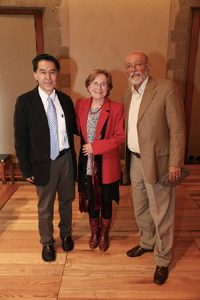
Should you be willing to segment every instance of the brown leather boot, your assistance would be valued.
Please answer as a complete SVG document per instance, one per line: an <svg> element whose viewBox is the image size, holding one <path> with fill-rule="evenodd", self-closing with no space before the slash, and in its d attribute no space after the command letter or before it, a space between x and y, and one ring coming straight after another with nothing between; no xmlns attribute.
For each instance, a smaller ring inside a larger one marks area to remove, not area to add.
<svg viewBox="0 0 200 300"><path fill-rule="evenodd" d="M95 249L98 246L99 242L99 217L98 217L94 219L89 218L90 225L91 229L91 237L89 241L89 245L91 249Z"/></svg>
<svg viewBox="0 0 200 300"><path fill-rule="evenodd" d="M100 234L99 245L99 249L104 252L109 248L108 232L110 228L111 220L113 219L107 219L101 218L101 225Z"/></svg>

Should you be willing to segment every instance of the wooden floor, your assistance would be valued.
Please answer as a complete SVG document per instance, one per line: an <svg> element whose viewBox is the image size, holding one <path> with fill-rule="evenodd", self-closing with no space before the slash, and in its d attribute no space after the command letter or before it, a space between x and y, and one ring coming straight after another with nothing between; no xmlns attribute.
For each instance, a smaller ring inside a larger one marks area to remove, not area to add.
<svg viewBox="0 0 200 300"><path fill-rule="evenodd" d="M156 285L153 281L153 275L156 267L152 252L137 258L129 258L125 252L139 243L139 237L133 213L131 191L130 186L120 186L120 192L121 198L119 207L113 202L113 220L110 235L110 249L103 254L99 249L90 250L88 245L89 233L88 215L78 213L78 196L73 204L73 238L75 242L75 247L73 251L67 254L62 251L57 224L59 220L56 201L54 224L55 249L57 254L56 261L52 263L45 263L41 258L42 247L39 242L39 238L37 226L37 199L34 186L28 184L16 185L12 190L7 184L7 196L9 200L3 204L0 213L0 300L41 300L48 299L68 300L93 299L116 300L120 299L149 300L176 300L200 300L200 166L194 164L191 168L191 174L177 189L175 236L173 252L173 258L170 268L169 278L163 286ZM5 193L5 186L0 185L0 196Z"/></svg>

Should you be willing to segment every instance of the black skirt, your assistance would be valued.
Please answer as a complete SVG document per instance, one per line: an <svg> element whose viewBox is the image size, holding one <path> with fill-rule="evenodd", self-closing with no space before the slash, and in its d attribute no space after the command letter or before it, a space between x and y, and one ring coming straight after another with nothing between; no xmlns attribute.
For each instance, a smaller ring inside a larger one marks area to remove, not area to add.
<svg viewBox="0 0 200 300"><path fill-rule="evenodd" d="M102 202L110 202L113 200L117 202L119 205L119 180L109 184L102 184ZM92 183L92 176L87 175L87 188L88 198L89 202L90 200L94 201L94 191Z"/></svg>

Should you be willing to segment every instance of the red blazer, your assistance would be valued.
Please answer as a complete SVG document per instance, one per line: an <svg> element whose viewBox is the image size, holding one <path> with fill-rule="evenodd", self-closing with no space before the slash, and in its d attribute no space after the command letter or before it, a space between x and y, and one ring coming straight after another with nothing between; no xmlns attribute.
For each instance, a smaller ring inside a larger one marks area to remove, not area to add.
<svg viewBox="0 0 200 300"><path fill-rule="evenodd" d="M91 144L93 151L93 155L102 155L102 184L108 184L114 182L120 179L121 175L120 152L119 147L123 145L125 141L124 125L124 108L123 104L109 100L108 96L106 96L98 121L96 131L95 140ZM88 114L90 106L92 101L92 97L85 99L78 99L75 106L75 110L78 129L80 134L80 128L82 133L85 142L87 143L87 131L86 127ZM99 141L99 136L106 120L108 119L106 129L105 138Z"/></svg>

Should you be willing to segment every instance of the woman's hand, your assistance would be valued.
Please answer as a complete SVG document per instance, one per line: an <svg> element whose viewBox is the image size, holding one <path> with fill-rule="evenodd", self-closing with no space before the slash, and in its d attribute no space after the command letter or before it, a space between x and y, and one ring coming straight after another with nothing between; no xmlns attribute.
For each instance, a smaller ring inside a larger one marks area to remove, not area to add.
<svg viewBox="0 0 200 300"><path fill-rule="evenodd" d="M93 152L93 150L91 144L90 143L88 144L83 145L82 150L82 151L85 156L89 154L92 154Z"/></svg>

